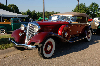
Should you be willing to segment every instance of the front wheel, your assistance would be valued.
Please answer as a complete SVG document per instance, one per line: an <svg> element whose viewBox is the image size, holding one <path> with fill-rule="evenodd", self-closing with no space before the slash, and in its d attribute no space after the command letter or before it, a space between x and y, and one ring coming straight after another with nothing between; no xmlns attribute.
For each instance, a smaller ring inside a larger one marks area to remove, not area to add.
<svg viewBox="0 0 100 66"><path fill-rule="evenodd" d="M84 40L89 41L90 41L92 36L92 34L91 30L88 30L86 33L86 39Z"/></svg>
<svg viewBox="0 0 100 66"><path fill-rule="evenodd" d="M55 50L55 43L54 39L50 38L49 38L46 40L41 44L39 45L41 45L38 49L38 51L39 55L43 57L44 58L50 58L53 54Z"/></svg>

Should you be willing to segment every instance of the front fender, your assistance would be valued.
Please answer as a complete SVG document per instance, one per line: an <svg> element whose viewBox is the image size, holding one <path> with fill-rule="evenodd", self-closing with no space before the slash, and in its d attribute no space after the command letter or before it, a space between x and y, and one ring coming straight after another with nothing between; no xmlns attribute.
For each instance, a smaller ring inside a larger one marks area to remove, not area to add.
<svg viewBox="0 0 100 66"><path fill-rule="evenodd" d="M28 43L28 46L31 42L40 43L44 40L47 38L46 37L51 33L49 32L41 32L32 37Z"/></svg>
<svg viewBox="0 0 100 66"><path fill-rule="evenodd" d="M39 33L31 38L29 42L28 41L28 46L31 42L40 43L42 42L49 37L55 37L56 39L60 39L66 41L68 41L66 39L57 34L50 32L42 32L40 33Z"/></svg>
<svg viewBox="0 0 100 66"><path fill-rule="evenodd" d="M26 34L23 30L19 29L17 29L14 31L13 32L11 36L12 37L14 37L15 41L19 43L23 43L24 44L25 42L25 38ZM19 33L23 34L20 36Z"/></svg>

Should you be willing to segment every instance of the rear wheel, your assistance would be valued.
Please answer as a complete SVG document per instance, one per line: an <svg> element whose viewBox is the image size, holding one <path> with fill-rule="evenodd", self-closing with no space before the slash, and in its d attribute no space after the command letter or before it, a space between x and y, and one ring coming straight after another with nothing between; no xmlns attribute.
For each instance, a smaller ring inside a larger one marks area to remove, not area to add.
<svg viewBox="0 0 100 66"><path fill-rule="evenodd" d="M40 45L42 46L39 46L38 51L39 55L43 57L44 58L49 58L54 54L55 48L55 43L54 39L50 38L49 38L46 40L41 44Z"/></svg>
<svg viewBox="0 0 100 66"><path fill-rule="evenodd" d="M88 30L86 33L86 39L84 40L89 41L90 41L92 36L92 34L91 30Z"/></svg>

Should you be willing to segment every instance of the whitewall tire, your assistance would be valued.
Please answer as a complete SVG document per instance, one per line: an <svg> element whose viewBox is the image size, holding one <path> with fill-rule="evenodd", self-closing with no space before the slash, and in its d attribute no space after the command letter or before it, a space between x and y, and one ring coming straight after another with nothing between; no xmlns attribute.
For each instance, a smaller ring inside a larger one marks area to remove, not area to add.
<svg viewBox="0 0 100 66"><path fill-rule="evenodd" d="M42 43L41 47L38 48L39 54L41 56L44 58L48 58L52 57L53 53L54 55L55 47L55 43L54 39L50 38L49 38L44 42Z"/></svg>

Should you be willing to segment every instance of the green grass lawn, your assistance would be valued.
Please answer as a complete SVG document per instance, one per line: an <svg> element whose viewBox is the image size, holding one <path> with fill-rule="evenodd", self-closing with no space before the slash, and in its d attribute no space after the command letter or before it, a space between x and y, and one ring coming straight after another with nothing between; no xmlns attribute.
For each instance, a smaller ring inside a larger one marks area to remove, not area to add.
<svg viewBox="0 0 100 66"><path fill-rule="evenodd" d="M13 43L9 42L9 38L11 38L11 34L7 34L3 35L0 34L0 50L6 49L12 47L13 45Z"/></svg>

